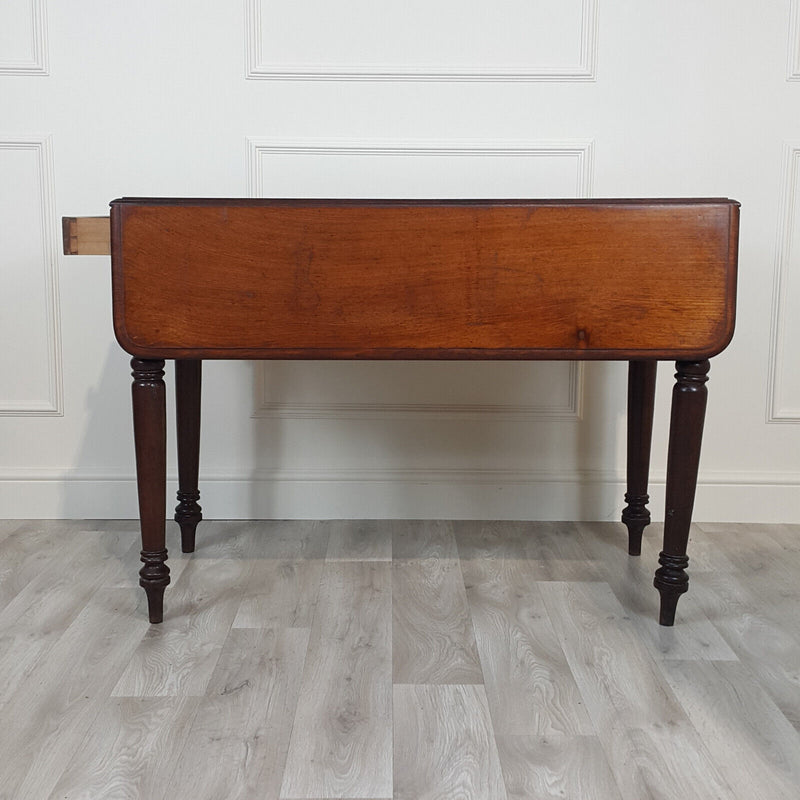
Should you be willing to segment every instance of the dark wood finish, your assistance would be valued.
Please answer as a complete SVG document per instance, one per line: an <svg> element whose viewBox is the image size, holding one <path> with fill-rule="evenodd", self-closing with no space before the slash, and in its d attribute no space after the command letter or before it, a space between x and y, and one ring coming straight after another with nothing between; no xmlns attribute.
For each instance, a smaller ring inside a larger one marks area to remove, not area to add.
<svg viewBox="0 0 800 800"><path fill-rule="evenodd" d="M115 330L122 347L138 357L213 358L253 358L620 359L710 357L726 346L733 331L737 204L730 201L541 201L487 202L162 201L126 200L111 204Z"/></svg>
<svg viewBox="0 0 800 800"><path fill-rule="evenodd" d="M628 529L629 539L628 551L630 555L640 555L643 530L650 523L651 517L647 505L649 501L648 485L657 367L657 361L630 361L629 366L627 412L627 490L625 496L626 507L622 511L622 521Z"/></svg>
<svg viewBox="0 0 800 800"><path fill-rule="evenodd" d="M140 571L140 585L146 590L150 622L157 623L163 620L163 600L164 590L170 581L165 538L166 484L166 421L164 371L164 360L142 360L135 358L131 361L133 379L132 390L133 418L142 545L141 558L144 565Z"/></svg>
<svg viewBox="0 0 800 800"><path fill-rule="evenodd" d="M182 553L194 552L196 528L202 517L202 510L199 504L200 494L198 487L201 405L201 362L197 360L176 360L175 365L176 393L176 419L179 485L174 519L179 524L181 532Z"/></svg>
<svg viewBox="0 0 800 800"><path fill-rule="evenodd" d="M673 389L668 455L663 549L659 556L660 567L655 574L654 584L661 594L660 623L668 626L674 623L675 611L679 596L687 591L689 579L685 569L688 565L687 548L695 494L707 399L707 377L710 366L708 360L692 362L677 362L676 383Z"/></svg>
<svg viewBox="0 0 800 800"><path fill-rule="evenodd" d="M660 624L673 625L678 596L688 587L686 548L694 498L705 407L707 360L728 345L734 326L739 206L731 200L450 201L330 201L122 199L111 203L112 269L115 335L134 358L134 415L143 544L141 582L147 592L152 622L161 620L163 590L169 581L164 538L164 358L176 358L180 487L176 518L181 525L184 551L194 549L194 531L200 516L198 487L201 358L252 358L621 359L629 361L628 483L623 521L629 529L629 552L639 554L642 530L650 520L647 491L656 361L668 358L679 363L671 420L664 545L654 583L661 594Z"/></svg>

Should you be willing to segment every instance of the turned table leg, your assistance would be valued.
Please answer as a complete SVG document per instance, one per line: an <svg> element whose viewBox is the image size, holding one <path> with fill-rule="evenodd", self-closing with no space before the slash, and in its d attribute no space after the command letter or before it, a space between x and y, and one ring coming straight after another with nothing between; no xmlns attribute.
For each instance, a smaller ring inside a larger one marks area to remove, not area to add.
<svg viewBox="0 0 800 800"><path fill-rule="evenodd" d="M174 520L179 524L181 532L182 552L187 553L194 551L196 527L202 518L201 508L198 502L200 495L198 488L201 405L201 360L175 360L176 393L176 416L179 484Z"/></svg>
<svg viewBox="0 0 800 800"><path fill-rule="evenodd" d="M707 375L710 366L708 360L693 362L677 362L676 383L673 389L668 455L663 549L659 556L660 567L656 570L654 584L661 594L660 624L670 626L674 624L675 612L679 596L687 591L689 579L686 570L688 559L686 554L695 494L707 398Z"/></svg>
<svg viewBox="0 0 800 800"><path fill-rule="evenodd" d="M165 540L166 506L166 417L163 360L145 360L134 358L131 362L133 379L132 390L133 417L138 491L142 542L140 582L147 595L150 623L160 623L163 618L163 597L165 588L170 581Z"/></svg>
<svg viewBox="0 0 800 800"><path fill-rule="evenodd" d="M643 529L650 523L648 485L657 366L657 361L630 361L629 366L627 420L627 490L625 496L626 506L622 512L622 521L628 529L628 551L630 555L640 555Z"/></svg>

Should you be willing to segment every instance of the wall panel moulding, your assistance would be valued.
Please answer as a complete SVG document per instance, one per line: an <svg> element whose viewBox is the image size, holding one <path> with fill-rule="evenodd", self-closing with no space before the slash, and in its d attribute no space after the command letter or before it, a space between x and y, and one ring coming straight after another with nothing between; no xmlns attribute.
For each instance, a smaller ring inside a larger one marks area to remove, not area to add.
<svg viewBox="0 0 800 800"><path fill-rule="evenodd" d="M0 5L0 75L48 75L48 58L46 12L45 0L1 0Z"/></svg>
<svg viewBox="0 0 800 800"><path fill-rule="evenodd" d="M458 0L407 0L403 3L371 3L360 0L318 0L312 3L294 4L269 0L246 0L247 79L422 81L593 81L596 77L597 25L597 0L508 0L502 14L493 13L492 3L466 5Z"/></svg>
<svg viewBox="0 0 800 800"><path fill-rule="evenodd" d="M49 137L0 137L0 214L3 220L3 268L0 272L0 296L5 301L0 319L0 340L7 344L0 351L0 373L14 378L0 383L0 415L27 416L62 415L62 375L57 272L59 238L55 221L53 164Z"/></svg>
<svg viewBox="0 0 800 800"><path fill-rule="evenodd" d="M800 336L800 142L786 144L784 154L783 189L778 231L777 253L772 311L772 339L767 417L769 422L800 423L800 372L797 368L795 343Z"/></svg>

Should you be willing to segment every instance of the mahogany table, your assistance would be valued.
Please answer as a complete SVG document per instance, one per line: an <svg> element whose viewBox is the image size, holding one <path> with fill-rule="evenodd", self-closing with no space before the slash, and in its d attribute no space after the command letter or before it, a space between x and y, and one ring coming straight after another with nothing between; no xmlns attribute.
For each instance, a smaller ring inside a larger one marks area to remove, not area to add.
<svg viewBox="0 0 800 800"><path fill-rule="evenodd" d="M664 538L654 582L660 594L660 624L673 625L678 597L688 589L687 550L706 405L709 359L728 345L734 329L739 203L723 199L619 200L384 201L123 198L110 203L114 327L119 344L132 356L134 430L142 540L140 583L147 593L150 622L162 621L164 591L170 580L165 542L166 460L164 359L175 359L179 481L175 518L181 527L183 552L192 552L200 514L198 483L201 376L202 359L393 359L624 360L629 362L627 490L622 518L628 530L629 554L639 555L643 528L650 522L647 488L657 361L676 361L669 440ZM65 220L65 239L79 233L76 220Z"/></svg>

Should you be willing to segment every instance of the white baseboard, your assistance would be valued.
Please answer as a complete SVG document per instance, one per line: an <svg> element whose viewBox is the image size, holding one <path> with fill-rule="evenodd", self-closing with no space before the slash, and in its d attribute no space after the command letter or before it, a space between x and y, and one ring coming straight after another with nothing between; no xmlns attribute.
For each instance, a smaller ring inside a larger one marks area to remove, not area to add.
<svg viewBox="0 0 800 800"><path fill-rule="evenodd" d="M623 477L611 472L559 472L499 470L336 470L200 475L201 504L207 518L225 519L356 518L601 520L619 520L625 490ZM58 472L30 471L23 474L0 474L0 518L137 518L135 479L129 475L103 475L72 471ZM787 523L800 523L800 475L792 473L700 473L694 516L695 521ZM664 475L651 476L651 511L654 520L663 520ZM168 481L168 510L174 506L176 481Z"/></svg>

